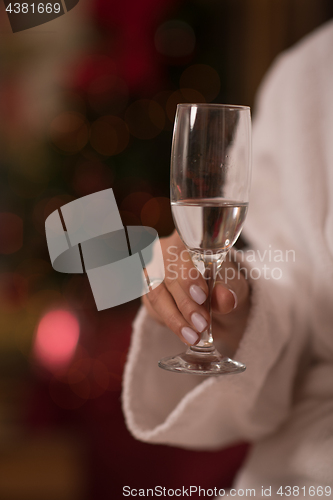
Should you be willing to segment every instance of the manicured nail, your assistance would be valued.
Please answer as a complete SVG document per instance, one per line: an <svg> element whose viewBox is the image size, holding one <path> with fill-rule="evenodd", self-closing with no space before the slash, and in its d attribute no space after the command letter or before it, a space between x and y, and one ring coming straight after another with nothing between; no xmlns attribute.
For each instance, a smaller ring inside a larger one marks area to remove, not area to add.
<svg viewBox="0 0 333 500"><path fill-rule="evenodd" d="M192 323L196 329L200 332L201 332L206 329L207 325L207 322L204 317L200 314L196 312L195 312L191 315L191 319Z"/></svg>
<svg viewBox="0 0 333 500"><path fill-rule="evenodd" d="M191 345L196 343L199 337L197 333L195 331L188 327L183 327L181 330L182 335L185 340Z"/></svg>
<svg viewBox="0 0 333 500"><path fill-rule="evenodd" d="M190 294L194 301L201 305L202 304L204 303L207 298L206 294L204 292L199 286L195 285L191 285L190 290Z"/></svg>
<svg viewBox="0 0 333 500"><path fill-rule="evenodd" d="M232 294L234 298L234 305L233 309L235 309L237 307L238 303L238 299L236 294L233 290L229 289L229 290Z"/></svg>

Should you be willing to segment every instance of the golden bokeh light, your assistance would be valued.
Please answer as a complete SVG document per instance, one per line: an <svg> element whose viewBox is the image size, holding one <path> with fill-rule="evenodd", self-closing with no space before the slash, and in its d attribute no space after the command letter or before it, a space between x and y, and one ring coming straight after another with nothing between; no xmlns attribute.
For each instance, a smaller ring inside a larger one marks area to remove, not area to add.
<svg viewBox="0 0 333 500"><path fill-rule="evenodd" d="M80 114L85 115L87 110L87 106L84 97L78 92L76 92L68 88L69 89L63 89L62 94L62 103L59 103L62 109L59 109L59 111L72 111Z"/></svg>
<svg viewBox="0 0 333 500"><path fill-rule="evenodd" d="M125 197L120 206L120 209L123 210L130 212L139 216L140 216L141 211L146 202L152 199L152 195L146 192L140 192L142 191L138 192L134 192Z"/></svg>
<svg viewBox="0 0 333 500"><path fill-rule="evenodd" d="M48 216L53 212L71 201L73 201L74 197L69 195L59 195L57 196L44 198L38 201L35 205L32 212L32 219L35 227L40 234L45 235L45 221Z"/></svg>
<svg viewBox="0 0 333 500"><path fill-rule="evenodd" d="M11 190L21 197L29 199L36 197L46 188L53 172L53 167L50 161L46 147L34 140L26 141L22 140L18 149L12 153L11 164L8 174L8 179Z"/></svg>
<svg viewBox="0 0 333 500"><path fill-rule="evenodd" d="M168 119L173 123L176 111L177 104L184 103L205 103L206 101L203 95L198 91L194 89L190 88L183 88L174 92L173 92L167 101L166 106L166 111Z"/></svg>
<svg viewBox="0 0 333 500"><path fill-rule="evenodd" d="M126 108L128 102L129 94L127 85L125 81L113 74L111 75L103 75L93 81L90 85L88 91L88 98L91 108L98 113L102 113L106 111L114 113L118 113L122 111Z"/></svg>
<svg viewBox="0 0 333 500"><path fill-rule="evenodd" d="M144 226L155 227L157 224L159 220L161 212L160 210L160 206L158 202L157 198L153 198L147 202L144 206L141 211L141 221Z"/></svg>
<svg viewBox="0 0 333 500"><path fill-rule="evenodd" d="M75 190L81 197L96 192L112 187L113 183L113 174L111 169L101 162L97 161L83 161L76 165L73 181L73 186Z"/></svg>
<svg viewBox="0 0 333 500"><path fill-rule="evenodd" d="M91 127L90 142L93 148L100 154L106 157L116 155L122 152L127 147L129 140L129 132L126 124L120 117L110 115L108 116L104 116L96 120Z"/></svg>
<svg viewBox="0 0 333 500"><path fill-rule="evenodd" d="M137 215L133 213L128 211L120 210L120 215L122 222L124 226L136 226L141 225L140 219Z"/></svg>
<svg viewBox="0 0 333 500"><path fill-rule="evenodd" d="M153 198L146 203L142 209L141 214L141 221L142 225L151 227L155 228L160 236L164 236L168 235L173 231L174 227L171 211L170 199L165 197L157 197Z"/></svg>
<svg viewBox="0 0 333 500"><path fill-rule="evenodd" d="M167 91L162 91L157 93L153 98L153 100L157 102L162 108L166 114L166 118L164 128L165 130L172 131L173 127L173 125L167 115L166 110L166 106L168 101L170 97L173 93L173 91L169 90L165 90Z"/></svg>
<svg viewBox="0 0 333 500"><path fill-rule="evenodd" d="M82 150L88 142L89 136L89 126L85 117L79 113L71 111L72 112L64 112L60 114L55 118L53 120L50 125L50 138L52 143L61 151L70 154L74 154Z"/></svg>
<svg viewBox="0 0 333 500"><path fill-rule="evenodd" d="M134 102L128 107L125 113L125 119L129 127L130 132L134 137L145 140L152 139L158 135L163 130L165 122L165 114L163 109L156 101L147 99L142 99Z"/></svg>

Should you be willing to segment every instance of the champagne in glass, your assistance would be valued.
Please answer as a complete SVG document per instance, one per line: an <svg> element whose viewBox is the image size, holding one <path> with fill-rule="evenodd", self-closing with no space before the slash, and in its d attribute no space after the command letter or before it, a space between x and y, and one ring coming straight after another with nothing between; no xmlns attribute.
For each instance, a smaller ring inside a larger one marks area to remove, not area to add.
<svg viewBox="0 0 333 500"><path fill-rule="evenodd" d="M189 252L193 262L207 281L208 289L207 307L212 319L211 306L211 297L217 274L228 252L237 239L241 231L247 214L250 184L251 164L251 124L250 109L245 106L237 106L213 104L180 104L177 108L173 138L171 161L171 199L172 213L178 233ZM213 345L212 320L209 328L201 334L201 339L197 345L189 347L185 353L163 359L159 362L159 366L165 369L178 372L201 374L214 374L239 373L245 370L245 365L220 354Z"/></svg>

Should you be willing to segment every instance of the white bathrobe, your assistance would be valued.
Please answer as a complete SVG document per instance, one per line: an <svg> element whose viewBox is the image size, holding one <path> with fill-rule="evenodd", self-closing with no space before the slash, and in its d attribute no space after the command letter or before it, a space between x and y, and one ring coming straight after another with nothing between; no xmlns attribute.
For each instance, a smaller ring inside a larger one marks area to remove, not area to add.
<svg viewBox="0 0 333 500"><path fill-rule="evenodd" d="M124 378L123 405L127 426L136 439L194 449L214 449L245 440L253 443L249 457L236 479L234 489L255 489L257 498L262 496L262 487L271 489L271 498L295 497L299 487L299 498L319 498L323 486L323 498L333 498L333 23L329 22L278 58L266 78L259 94L253 133L253 184L249 214L243 232L252 249L244 266L252 284L252 308L246 331L234 358L248 365L244 374L205 378L168 372L157 367L158 358L183 351L184 347L175 335L151 319L143 308L135 321L132 341ZM331 497L325 493L325 486L332 487ZM223 464L216 464L223 475Z"/></svg>

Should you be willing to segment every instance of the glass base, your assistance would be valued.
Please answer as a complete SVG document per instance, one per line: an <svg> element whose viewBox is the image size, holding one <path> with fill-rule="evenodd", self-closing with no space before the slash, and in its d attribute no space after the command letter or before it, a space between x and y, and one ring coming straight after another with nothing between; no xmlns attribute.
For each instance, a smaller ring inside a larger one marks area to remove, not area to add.
<svg viewBox="0 0 333 500"><path fill-rule="evenodd" d="M166 370L182 373L201 375L217 375L236 374L245 371L246 367L245 365L222 355L214 348L204 351L195 350L195 345L194 348L188 348L186 352L177 355L164 358L158 362L158 366Z"/></svg>

